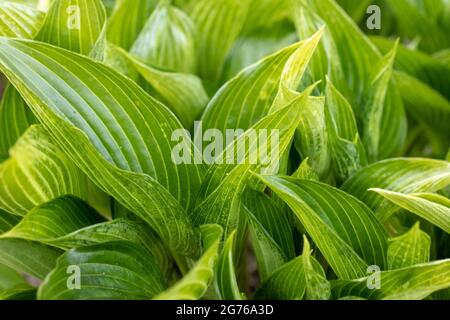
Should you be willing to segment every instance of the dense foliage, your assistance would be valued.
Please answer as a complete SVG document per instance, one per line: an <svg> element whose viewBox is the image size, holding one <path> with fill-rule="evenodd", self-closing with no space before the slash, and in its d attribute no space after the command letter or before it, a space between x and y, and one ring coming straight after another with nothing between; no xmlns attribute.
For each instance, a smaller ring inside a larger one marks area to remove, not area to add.
<svg viewBox="0 0 450 320"><path fill-rule="evenodd" d="M71 0L0 0L0 299L450 299L450 152L450 4L445 0ZM253 132L277 132L266 141L252 143ZM259 162L238 161L241 152L246 160L260 155ZM197 136L199 125L212 136ZM232 129L238 132L229 139L221 139ZM213 161L204 161L207 153Z"/></svg>

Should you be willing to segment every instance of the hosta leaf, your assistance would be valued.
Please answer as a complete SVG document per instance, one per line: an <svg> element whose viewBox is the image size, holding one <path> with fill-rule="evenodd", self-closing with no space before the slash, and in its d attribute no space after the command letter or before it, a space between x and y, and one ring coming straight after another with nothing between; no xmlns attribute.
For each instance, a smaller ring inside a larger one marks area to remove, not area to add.
<svg viewBox="0 0 450 320"><path fill-rule="evenodd" d="M302 157L310 159L312 169L321 177L325 177L329 171L330 167L330 157L329 142L325 119L324 107L325 99L322 97L312 97L301 111L302 113L301 119L296 134L296 138L294 145Z"/></svg>
<svg viewBox="0 0 450 320"><path fill-rule="evenodd" d="M417 215L430 222L450 234L450 200L447 198L437 194L429 193L412 193L408 194L375 188L369 190L376 192L396 205Z"/></svg>
<svg viewBox="0 0 450 320"><path fill-rule="evenodd" d="M0 292L3 290L26 284L24 277L22 276L17 272L15 270L8 267L0 264Z"/></svg>
<svg viewBox="0 0 450 320"><path fill-rule="evenodd" d="M287 18L288 18L291 11L292 6L290 1L278 0L260 0L258 1L251 1L248 11L249 14L247 16L243 28L242 33L246 35L256 30L260 29L264 27L273 27L274 24Z"/></svg>
<svg viewBox="0 0 450 320"><path fill-rule="evenodd" d="M186 128L191 128L195 119L199 118L204 108L208 102L209 98L203 87L201 80L195 75L184 73L177 73L164 71L154 68L143 63L122 51L123 56L127 57L134 67L151 86L151 93L167 105L177 116Z"/></svg>
<svg viewBox="0 0 450 320"><path fill-rule="evenodd" d="M397 51L398 41L394 44L394 48L390 51L379 61L377 65L372 71L369 80L369 90L364 94L365 100L364 104L362 105L363 119L363 140L367 150L368 157L372 162L378 158L379 152L379 147L382 142L381 137L381 123L388 92L391 81L394 60Z"/></svg>
<svg viewBox="0 0 450 320"><path fill-rule="evenodd" d="M332 83L328 79L326 89L325 118L331 155L332 163L336 173L341 180L344 180L350 176L356 171L367 164L366 153L361 141L359 137L357 125L351 106L342 94L336 89Z"/></svg>
<svg viewBox="0 0 450 320"><path fill-rule="evenodd" d="M441 6L449 6L445 1L421 1L399 0L400 1L389 2L389 4L396 17L400 33L411 40L417 37L420 38L419 44L419 48L427 52L433 52L443 48L448 48L450 44L446 31L440 28L438 24L438 17L437 12L442 11L442 7L438 9Z"/></svg>
<svg viewBox="0 0 450 320"><path fill-rule="evenodd" d="M287 217L286 214L281 212L282 210L276 201L265 193L259 192L250 189L245 192L243 200L245 206L270 235L279 246L289 260L295 257L295 253L293 241L292 230Z"/></svg>
<svg viewBox="0 0 450 320"><path fill-rule="evenodd" d="M327 185L309 180L301 180L289 177L265 176L260 176L261 180L268 186L283 200L289 205L320 250L339 278L350 279L364 275L367 264L376 264L383 268L386 264L387 237L385 232L369 208L355 198L339 190Z"/></svg>
<svg viewBox="0 0 450 320"><path fill-rule="evenodd" d="M382 161L375 163L364 168L357 172L342 185L341 189L355 196L371 208L375 213L378 219L383 221L398 209L391 203L376 193L368 190L371 188L378 188L401 193L433 192L441 189L450 184L450 164L445 161L415 158L397 158Z"/></svg>
<svg viewBox="0 0 450 320"><path fill-rule="evenodd" d="M372 88L372 81L378 77L374 76L379 73L376 69L381 62L382 58L378 50L344 11L334 0L301 0L297 2L300 6L300 12L313 22L318 20L330 27L324 35L326 59L328 60L328 66L323 66L324 62L321 62L322 68L316 67L328 76L341 93L345 96L352 107L358 120L362 123L366 113L363 107L369 97L375 95L376 87ZM406 136L406 119L403 106L397 89L391 84L387 90L385 100L382 95L384 102L381 112L380 105L372 112L381 118L378 123L379 127L376 129L379 133L378 158L384 158L398 154L398 150L402 147ZM296 24L300 35L312 33L301 29L310 28L299 20ZM296 15L296 20L304 19L302 15ZM383 141L390 141L390 143L380 143Z"/></svg>
<svg viewBox="0 0 450 320"><path fill-rule="evenodd" d="M260 28L249 34L243 35L238 38L226 61L223 74L223 79L228 80L235 76L242 70L263 58L276 52L287 46L290 46L298 40L290 25L286 23L281 23L269 27L265 26ZM258 2L252 2L252 4L256 4Z"/></svg>
<svg viewBox="0 0 450 320"><path fill-rule="evenodd" d="M277 269L295 256L292 229L286 216L277 203L264 193L253 191L247 191L244 196L243 200L245 206L248 211L247 214L249 222L250 233L252 238L252 243L258 265L258 271L260 279L263 282Z"/></svg>
<svg viewBox="0 0 450 320"><path fill-rule="evenodd" d="M19 222L21 218L20 216L13 215L6 212L0 209L0 234L1 234L9 230Z"/></svg>
<svg viewBox="0 0 450 320"><path fill-rule="evenodd" d="M232 232L226 241L223 248L218 260L216 268L215 277L216 282L217 286L218 295L221 299L228 300L242 300L242 296L237 282L233 256L235 240L236 236L236 232Z"/></svg>
<svg viewBox="0 0 450 320"><path fill-rule="evenodd" d="M405 300L415 300L425 298L436 291L450 287L450 260L447 259L395 270L387 271L383 271L379 274L380 280L380 288L371 289L367 287L371 278L363 278L356 280L340 280L332 281L332 293L335 298L347 296L356 296L368 299ZM369 276L374 277L375 275Z"/></svg>
<svg viewBox="0 0 450 320"><path fill-rule="evenodd" d="M409 49L399 44L395 61L395 69L408 74L413 77L427 84L432 88L448 99L450 99L450 80L448 76L450 70L450 66L446 65L433 57L419 51ZM387 53L393 46L393 42L385 38L379 37L372 37L371 40L383 53Z"/></svg>
<svg viewBox="0 0 450 320"><path fill-rule="evenodd" d="M14 84L41 121L50 131L58 144L94 183L152 226L169 246L176 251L190 254L198 250L197 239L188 216L181 207L189 207L192 197L200 185L201 166L176 165L171 158L171 151L175 144L167 139L181 125L169 110L146 94L133 82L101 64L79 55L41 43L2 39L0 48L0 68Z"/></svg>
<svg viewBox="0 0 450 320"><path fill-rule="evenodd" d="M0 236L0 238L17 238L45 243L51 245L52 240L63 236L82 228L99 222L103 220L94 210L81 200L72 196L65 196L53 200L36 207L29 211L19 223L10 230Z"/></svg>
<svg viewBox="0 0 450 320"><path fill-rule="evenodd" d="M310 246L306 237L304 237L304 245L302 255L285 264L274 273L268 280L263 283L256 296L257 299L266 299L297 300L304 299L311 300L325 300L329 298L331 293L330 288L330 284L326 279L324 271L319 263L311 254Z"/></svg>
<svg viewBox="0 0 450 320"><path fill-rule="evenodd" d="M38 299L45 300L68 300L109 299L150 299L165 288L165 281L153 258L145 249L131 242L116 241L102 244L83 247L72 249L60 257L55 268L46 278L39 288L38 293ZM77 284L73 277L79 276L79 289L75 289Z"/></svg>
<svg viewBox="0 0 450 320"><path fill-rule="evenodd" d="M197 0L190 11L190 15L197 28L197 35L199 70L199 76L209 82L212 87L216 86L222 71L224 62L227 55L231 49L241 30L244 24L250 2L249 0L219 0L215 1L203 0Z"/></svg>
<svg viewBox="0 0 450 320"><path fill-rule="evenodd" d="M390 270L394 269L398 269L411 266L417 264L428 262L430 258L430 254L431 240L427 233L421 230L419 222L417 222L409 231L402 235L390 240L387 257L388 261L388 267Z"/></svg>
<svg viewBox="0 0 450 320"><path fill-rule="evenodd" d="M68 159L56 145L42 126L37 125L31 127L19 140L15 146L11 149L9 159L0 164L0 175L2 183L0 186L0 208L14 214L23 216L30 210L36 206L62 195L71 194L84 198L86 193L83 189L85 180L81 173Z"/></svg>
<svg viewBox="0 0 450 320"><path fill-rule="evenodd" d="M19 239L0 239L0 264L3 264L17 271L27 273L40 279L44 279L47 274L53 269L56 263L56 260L64 251L35 242Z"/></svg>
<svg viewBox="0 0 450 320"><path fill-rule="evenodd" d="M30 39L34 37L42 25L45 16L43 12L34 9L27 6L6 1L0 4L0 36L4 37L23 38Z"/></svg>
<svg viewBox="0 0 450 320"><path fill-rule="evenodd" d="M154 297L154 299L163 300L194 300L199 299L204 295L208 288L209 283L212 281L214 274L214 269L218 256L218 252L223 230L219 225L205 225L201 227L204 247L204 253L187 274L173 286Z"/></svg>
<svg viewBox="0 0 450 320"><path fill-rule="evenodd" d="M245 69L229 81L217 92L208 105L202 117L203 128L216 128L223 132L227 129L248 129L259 120L270 112L281 86L291 90L296 90L304 70L314 51L323 31L319 32L309 39L295 44L283 49L276 53L261 60ZM278 108L287 104L280 101L277 105Z"/></svg>
<svg viewBox="0 0 450 320"><path fill-rule="evenodd" d="M305 158L301 163L297 169L291 176L295 178L302 179L310 180L319 181L319 176L318 178L317 174L312 168L309 163L309 158Z"/></svg>
<svg viewBox="0 0 450 320"><path fill-rule="evenodd" d="M193 22L183 11L170 5L170 1L166 0L160 2L158 6L149 18L140 34L130 50L131 53L147 64L159 68L175 72L189 73L196 74L197 64L196 37L196 30Z"/></svg>
<svg viewBox="0 0 450 320"><path fill-rule="evenodd" d="M9 84L4 91L0 105L0 153L7 154L9 150L17 141L22 134L27 130L30 125L37 123L37 120L20 95L14 87Z"/></svg>
<svg viewBox="0 0 450 320"><path fill-rule="evenodd" d="M110 42L127 50L130 48L138 36L151 12L154 10L158 2L157 0L122 0L116 2L116 6L108 20L107 29L107 38Z"/></svg>
<svg viewBox="0 0 450 320"><path fill-rule="evenodd" d="M22 286L20 286L13 288L4 290L0 290L0 301L3 300L35 300L36 298L36 289L26 285Z"/></svg>
<svg viewBox="0 0 450 320"><path fill-rule="evenodd" d="M396 72L395 75L396 82L405 104L407 110L417 121L425 123L430 129L439 133L446 137L446 144L450 136L448 128L448 124L450 120L450 101L426 84L407 74L402 72Z"/></svg>
<svg viewBox="0 0 450 320"><path fill-rule="evenodd" d="M104 36L106 24L106 13L103 4L101 0L54 0L50 7L43 25L35 39L44 42L85 55L90 55L102 61L104 47Z"/></svg>
<svg viewBox="0 0 450 320"><path fill-rule="evenodd" d="M50 244L66 249L115 241L128 241L133 242L142 246L152 253L161 270L167 273L171 271L171 265L172 261L168 254L167 249L163 244L155 232L142 221L135 217L130 216L126 218L118 218L110 221L91 225L78 230L58 238L49 241Z"/></svg>
<svg viewBox="0 0 450 320"><path fill-rule="evenodd" d="M197 198L197 206L192 213L194 224L199 225L207 223L217 223L223 226L227 236L238 227L240 207L241 203L240 199L251 175L250 171L260 171L273 174L278 172L280 159L291 143L293 135L299 121L301 107L305 104L313 87L311 87L284 108L262 119L250 129L236 139L221 153L215 159L216 163L209 170ZM251 139L252 133L260 134L260 130L269 130L266 138ZM257 161L252 164L251 159L255 159L255 154ZM232 164L227 164L230 158ZM274 136L273 131L277 132Z"/></svg>

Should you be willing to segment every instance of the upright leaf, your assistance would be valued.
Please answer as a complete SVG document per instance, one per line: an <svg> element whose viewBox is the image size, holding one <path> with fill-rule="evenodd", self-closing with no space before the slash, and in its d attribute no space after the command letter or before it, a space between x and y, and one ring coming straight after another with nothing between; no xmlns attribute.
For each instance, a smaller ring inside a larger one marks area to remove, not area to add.
<svg viewBox="0 0 450 320"><path fill-rule="evenodd" d="M409 231L402 235L390 240L387 256L388 262L388 267L390 270L394 269L398 269L411 266L417 264L429 262L430 254L431 240L427 233L421 230L419 222L417 222Z"/></svg>

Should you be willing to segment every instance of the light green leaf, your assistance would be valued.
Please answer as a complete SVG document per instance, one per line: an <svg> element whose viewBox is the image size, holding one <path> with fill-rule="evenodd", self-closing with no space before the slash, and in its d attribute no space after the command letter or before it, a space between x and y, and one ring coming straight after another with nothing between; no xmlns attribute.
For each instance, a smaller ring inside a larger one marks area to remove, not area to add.
<svg viewBox="0 0 450 320"><path fill-rule="evenodd" d="M4 265L0 264L0 292L3 290L12 288L21 285L25 285L26 283L24 277L14 270Z"/></svg>
<svg viewBox="0 0 450 320"><path fill-rule="evenodd" d="M194 75L185 73L178 73L163 71L152 67L141 62L122 50L119 52L125 56L139 73L150 85L152 90L150 90L152 94L166 104L175 114L186 128L192 128L194 120L199 118L204 108L208 102L209 98L202 84L201 79Z"/></svg>
<svg viewBox="0 0 450 320"><path fill-rule="evenodd" d="M40 279L44 279L47 274L53 269L56 263L56 260L64 251L35 242L19 239L0 239L0 263L20 272L28 273L29 274Z"/></svg>
<svg viewBox="0 0 450 320"><path fill-rule="evenodd" d="M14 87L8 84L3 94L0 104L0 153L4 154L8 154L9 150L17 141L22 134L33 124L37 123L37 120L20 95Z"/></svg>
<svg viewBox="0 0 450 320"><path fill-rule="evenodd" d="M38 289L38 300L78 300L101 299L150 299L165 288L165 281L153 258L148 251L131 242L117 241L72 249L59 258L57 264ZM73 279L76 275L80 276L79 289L71 288L77 284Z"/></svg>
<svg viewBox="0 0 450 320"><path fill-rule="evenodd" d="M197 205L192 215L195 226L207 223L217 223L223 226L227 236L238 227L241 205L240 198L249 182L251 175L250 171L265 172L269 174L273 174L278 172L281 157L290 145L299 121L301 107L305 104L313 87L311 87L284 108L264 118L229 144L227 148L215 158L215 164L209 169L197 199ZM266 137L252 138L253 133L260 134L260 130L269 130ZM256 159L253 163L251 159Z"/></svg>
<svg viewBox="0 0 450 320"><path fill-rule="evenodd" d="M7 37L31 39L34 37L41 27L44 19L45 14L43 12L34 9L27 6L6 1L2 2L0 5L0 37Z"/></svg>
<svg viewBox="0 0 450 320"><path fill-rule="evenodd" d="M302 179L317 181L319 181L319 178L316 173L309 164L309 158L305 158L301 163L297 169L291 176L295 178Z"/></svg>
<svg viewBox="0 0 450 320"><path fill-rule="evenodd" d="M131 48L130 53L137 57L145 63L158 68L174 72L187 73L195 74L197 70L196 30L193 22L184 12L177 8L170 5L170 1L162 0L159 4L146 23L143 29Z"/></svg>
<svg viewBox="0 0 450 320"><path fill-rule="evenodd" d="M429 159L413 158L396 158L378 162L368 166L360 170L351 177L342 185L341 189L355 196L372 209L379 220L384 221L393 213L399 209L381 196L374 192L369 191L370 188L374 188L385 189L390 191L403 193L432 192L439 190L450 184L450 162Z"/></svg>
<svg viewBox="0 0 450 320"><path fill-rule="evenodd" d="M335 86L328 79L326 87L325 118L332 162L334 169L338 177L343 181L350 176L356 171L367 164L366 153L359 136L356 120L350 105L343 95L334 87Z"/></svg>
<svg viewBox="0 0 450 320"><path fill-rule="evenodd" d="M228 300L242 300L242 296L238 285L236 277L235 264L233 256L235 242L236 232L232 232L226 241L223 248L218 260L215 274L215 278L218 294L221 299Z"/></svg>
<svg viewBox="0 0 450 320"><path fill-rule="evenodd" d="M83 188L85 181L81 173L68 159L60 149L56 146L46 130L41 125L35 125L29 128L11 150L9 159L0 164L0 175L2 182L0 185L0 208L13 214L23 216L30 210L36 206L49 201L61 195L71 194L85 199L85 192Z"/></svg>
<svg viewBox="0 0 450 320"><path fill-rule="evenodd" d="M332 281L332 293L335 298L347 296L355 296L370 299L399 300L415 300L424 299L432 293L436 291L450 287L450 260L447 259L428 263L416 265L410 267L388 271L381 271L380 275L380 288L368 289L368 283L372 280L369 278L363 278L356 280L340 280Z"/></svg>
<svg viewBox="0 0 450 320"><path fill-rule="evenodd" d="M369 190L376 192L396 205L417 215L430 222L450 234L450 200L443 196L431 193L412 193L408 194L375 188Z"/></svg>
<svg viewBox="0 0 450 320"><path fill-rule="evenodd" d="M304 245L302 255L285 264L280 268L266 281L262 285L256 295L257 299L297 300L303 299L312 300L324 300L329 299L331 293L330 284L326 279L324 271L319 263L311 254L310 246L306 237L304 236Z"/></svg>
<svg viewBox="0 0 450 320"><path fill-rule="evenodd" d="M127 50L132 46L145 24L149 16L156 6L158 1L156 0L122 0L116 2L116 5L108 21L107 28L107 38L110 42Z"/></svg>
<svg viewBox="0 0 450 320"><path fill-rule="evenodd" d="M126 218L120 218L110 221L91 225L50 241L48 243L68 250L71 248L104 243L114 241L129 241L140 245L148 250L154 257L161 270L166 274L172 272L172 261L167 250L155 232L144 222L134 216L130 216Z"/></svg>
<svg viewBox="0 0 450 320"><path fill-rule="evenodd" d="M429 262L430 256L431 239L429 235L420 229L420 224L418 221L409 231L400 236L390 239L387 256L388 262L388 267L390 270L394 269L398 269L411 266L417 264Z"/></svg>
<svg viewBox="0 0 450 320"><path fill-rule="evenodd" d="M85 55L89 55L102 61L105 42L106 14L105 9L101 0L54 0L51 5L48 12L43 25L35 39L44 42Z"/></svg>
<svg viewBox="0 0 450 320"><path fill-rule="evenodd" d="M97 223L103 220L94 210L81 200L72 196L64 196L38 206L29 211L19 223L6 233L0 235L0 239L10 238L14 238L34 241L52 245L52 240L66 235L84 227Z"/></svg>
<svg viewBox="0 0 450 320"><path fill-rule="evenodd" d="M208 82L213 87L217 86L223 67L225 59L231 49L243 27L248 10L250 2L249 0L218 0L214 1L206 0L197 0L190 11L190 15L197 28L197 34L199 73L200 77Z"/></svg>
<svg viewBox="0 0 450 320"><path fill-rule="evenodd" d="M320 39L323 29L309 39L292 45L283 49L272 55L265 58L241 71L240 73L230 80L217 92L208 105L202 117L204 129L214 128L224 132L228 129L248 129L268 113L286 105L290 101L284 101L282 94L292 90L296 90L302 75Z"/></svg>
<svg viewBox="0 0 450 320"><path fill-rule="evenodd" d="M168 139L176 129L183 128L169 110L145 93L133 82L100 63L62 49L35 42L1 39L0 52L0 68L13 83L41 121L52 134L56 142L85 173L94 183L152 226L170 248L180 253L192 254L198 252L197 237L188 216L182 207L189 208L193 196L200 186L201 176L201 166L176 165L172 160L171 155L175 143ZM34 79L41 79L37 83Z"/></svg>
<svg viewBox="0 0 450 320"><path fill-rule="evenodd" d="M207 290L209 285L213 278L214 274L214 268L218 257L218 253L221 237L222 239L223 229L217 225L201 225L204 248L204 253L187 274L173 286L154 297L154 299L161 300L194 300L199 299L204 295Z"/></svg>
<svg viewBox="0 0 450 320"><path fill-rule="evenodd" d="M265 176L258 177L290 206L293 211L339 278L346 279L352 279L365 274L367 264L376 264L382 267L386 266L387 237L386 233L369 208L355 198L337 189L327 185L309 180L301 180L289 177Z"/></svg>

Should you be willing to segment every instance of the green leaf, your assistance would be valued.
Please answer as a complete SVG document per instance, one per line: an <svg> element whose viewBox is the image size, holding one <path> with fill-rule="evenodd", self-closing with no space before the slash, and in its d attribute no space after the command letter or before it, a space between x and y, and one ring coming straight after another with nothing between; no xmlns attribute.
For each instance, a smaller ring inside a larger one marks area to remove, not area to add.
<svg viewBox="0 0 450 320"><path fill-rule="evenodd" d="M317 174L312 168L309 164L309 158L305 158L301 163L297 169L291 176L295 178L302 179L317 181L319 181L319 178Z"/></svg>
<svg viewBox="0 0 450 320"><path fill-rule="evenodd" d="M224 227L226 237L237 228L241 209L241 203L240 199L251 175L250 171L265 172L269 174L274 174L278 172L280 159L291 143L294 132L298 125L300 114L300 109L306 102L313 88L309 88L286 107L264 118L251 128L239 136L221 153L214 159L215 163L209 170L197 199L197 205L192 214L194 225L201 225L207 223L217 223ZM269 130L265 138L252 139L252 133L260 134L260 130ZM251 159L257 159L252 163Z"/></svg>
<svg viewBox="0 0 450 320"><path fill-rule="evenodd" d="M286 216L277 203L264 193L253 191L247 191L243 199L247 212L252 243L258 266L259 279L263 282L277 269L295 256L292 229Z"/></svg>
<svg viewBox="0 0 450 320"><path fill-rule="evenodd" d="M37 123L37 119L21 97L17 90L13 86L8 85L3 93L0 105L0 153L7 154L9 150L29 127L33 124Z"/></svg>
<svg viewBox="0 0 450 320"><path fill-rule="evenodd" d="M375 134L379 133L378 158L384 158L396 155L403 145L406 137L407 126L405 113L398 90L391 84L387 89L386 93L378 97L381 101L364 107L370 97L377 97L375 93L378 89L383 90L383 81L379 82L380 88L373 87L372 81L378 79L377 74L384 69L378 65L383 65L382 57L377 49L345 12L334 0L299 0L294 12L294 21L301 39L311 34L311 24L325 24L331 27L323 35L324 42L323 49L319 48L320 57L319 61L312 61L314 68L314 81L321 80L326 74L331 79L336 87L344 96L353 108L360 126L369 121L364 120L367 114L367 109L377 117L377 128ZM387 140L391 143L380 143Z"/></svg>
<svg viewBox="0 0 450 320"><path fill-rule="evenodd" d="M291 25L283 21L275 25L269 26L261 26L249 34L241 35L237 40L226 61L223 74L223 79L228 80L237 75L240 71L262 59L266 56L270 55L294 43L298 40L296 34L292 30ZM255 5L257 3L252 1L251 5ZM251 17L255 17L252 13ZM273 0L269 2L274 2Z"/></svg>
<svg viewBox="0 0 450 320"><path fill-rule="evenodd" d="M204 0L197 0L190 11L190 15L197 27L198 60L199 64L199 74L201 78L207 81L215 88L222 72L225 59L231 49L243 27L248 10L250 2L249 0L218 0L214 1Z"/></svg>
<svg viewBox="0 0 450 320"><path fill-rule="evenodd" d="M434 90L429 86L421 81L402 72L396 72L395 77L397 86L399 89L406 108L409 114L411 114L419 123L423 123L433 131L445 136L445 143L447 143L450 136L448 129L448 124L450 120L450 101L443 96L438 91Z"/></svg>
<svg viewBox="0 0 450 320"><path fill-rule="evenodd" d="M35 39L44 42L85 55L90 55L102 61L105 42L106 14L105 9L101 0L54 0L50 7L43 25Z"/></svg>
<svg viewBox="0 0 450 320"><path fill-rule="evenodd" d="M224 132L228 129L248 129L271 111L286 105L290 101L282 101L281 88L296 90L302 74L320 39L322 31L320 31L309 39L295 44L283 49L276 53L263 59L241 71L240 73L230 80L217 92L208 105L202 117L204 129L214 128Z"/></svg>
<svg viewBox="0 0 450 320"><path fill-rule="evenodd" d="M387 256L388 262L388 267L390 270L394 269L398 269L411 266L417 264L429 262L430 256L431 239L428 234L420 229L420 224L418 221L409 231L400 236L390 239Z"/></svg>
<svg viewBox="0 0 450 320"><path fill-rule="evenodd" d="M198 252L197 237L188 216L182 207L186 208L190 206L193 195L200 186L202 168L200 166L176 165L171 158L171 152L176 143L167 139L176 129L183 128L170 111L139 88L135 83L103 65L82 56L44 44L35 42L1 39L0 54L0 68L14 84L38 117L55 138L56 142L85 173L94 183L148 223L154 228L169 247L180 253L192 254ZM35 78L48 80L36 82ZM77 91L73 89L76 82Z"/></svg>
<svg viewBox="0 0 450 320"><path fill-rule="evenodd" d="M56 259L62 254L61 250L38 243L20 239L0 239L0 264L3 264L17 271L27 273L40 279L44 279L47 274L53 269L56 263Z"/></svg>
<svg viewBox="0 0 450 320"><path fill-rule="evenodd" d="M385 189L390 191L403 193L432 192L439 190L450 184L450 164L444 161L416 158L396 158L378 162L368 166L360 170L351 177L342 185L341 189L355 196L371 208L380 221L384 221L393 213L399 209L397 207L376 193L368 190L371 188Z"/></svg>
<svg viewBox="0 0 450 320"><path fill-rule="evenodd" d="M130 53L141 59L145 63L158 68L174 72L187 73L195 74L197 70L196 30L193 21L184 12L177 8L170 5L170 0L161 1L146 23L138 37L131 48Z"/></svg>
<svg viewBox="0 0 450 320"><path fill-rule="evenodd" d="M309 180L301 180L289 177L265 176L258 177L268 186L283 200L289 205L308 233L312 238L325 258L340 279L352 279L364 275L367 264L376 264L382 267L386 266L387 237L386 233L369 208L355 198L337 189L327 185Z"/></svg>
<svg viewBox="0 0 450 320"><path fill-rule="evenodd" d="M297 300L303 299L312 300L325 300L329 299L331 292L330 283L326 280L325 273L319 263L311 254L310 246L306 237L304 236L304 245L302 255L285 264L280 268L266 281L262 285L256 295L257 299Z"/></svg>
<svg viewBox="0 0 450 320"><path fill-rule="evenodd" d="M107 38L110 42L127 50L132 46L145 24L148 17L155 8L157 4L157 0L122 0L116 2L116 5L108 21L107 28Z"/></svg>
<svg viewBox="0 0 450 320"><path fill-rule="evenodd" d="M27 6L6 1L0 4L0 37L6 37L19 38L32 39L37 33L41 27L45 16L43 12L34 9Z"/></svg>
<svg viewBox="0 0 450 320"><path fill-rule="evenodd" d="M38 206L29 211L19 223L6 233L0 235L0 239L9 238L14 238L34 241L52 245L52 240L66 235L84 227L97 223L103 220L94 210L81 200L72 196L64 196Z"/></svg>
<svg viewBox="0 0 450 320"><path fill-rule="evenodd" d="M24 278L17 272L15 270L8 267L0 264L0 292L3 290L12 288L21 285L25 285L26 283Z"/></svg>
<svg viewBox="0 0 450 320"><path fill-rule="evenodd" d="M300 122L296 134L294 145L302 157L310 159L312 170L317 173L319 177L326 177L329 172L331 163L329 144L326 125L324 108L325 100L323 97L311 97L308 102L303 108Z"/></svg>
<svg viewBox="0 0 450 320"><path fill-rule="evenodd" d="M431 193L412 193L408 194L375 188L370 189L370 191L374 191L396 205L413 213L430 222L450 234L450 200L443 196Z"/></svg>
<svg viewBox="0 0 450 320"><path fill-rule="evenodd" d="M196 300L201 298L206 292L210 283L213 279L214 273L214 268L218 257L218 253L221 237L222 239L223 229L217 225L201 225L204 248L204 253L187 274L173 286L154 297L154 299L161 300Z"/></svg>
<svg viewBox="0 0 450 320"><path fill-rule="evenodd" d="M8 213L0 209L0 234L1 234L9 230L20 221L21 217L14 215Z"/></svg>
<svg viewBox="0 0 450 320"><path fill-rule="evenodd" d="M392 75L394 61L398 45L398 40L392 49L378 62L377 66L373 69L369 78L369 88L364 95L365 101L362 106L363 118L363 140L366 147L369 160L372 162L378 159L380 145L383 141L381 140L382 118Z"/></svg>
<svg viewBox="0 0 450 320"><path fill-rule="evenodd" d="M38 300L74 300L105 299L149 299L165 289L165 281L152 256L143 248L131 242L116 241L97 245L88 246L72 249L60 257L55 268L46 278L38 290ZM77 284L75 278L80 275L79 289L75 289Z"/></svg>
<svg viewBox="0 0 450 320"><path fill-rule="evenodd" d="M332 164L337 175L343 181L361 168L367 164L367 160L366 153L359 136L356 120L350 105L344 96L336 89L332 83L328 79L326 89L325 117L332 162Z"/></svg>
<svg viewBox="0 0 450 320"><path fill-rule="evenodd" d="M228 300L243 300L236 278L235 264L233 256L234 246L235 244L236 232L232 232L226 241L223 248L218 260L216 268L215 277L218 295L221 299Z"/></svg>
<svg viewBox="0 0 450 320"><path fill-rule="evenodd" d="M208 102L209 98L203 86L200 78L192 74L168 72L157 69L143 63L121 50L120 52L125 56L139 73L151 86L151 93L164 103L171 109L186 128L191 128L194 120L199 118L204 108Z"/></svg>
<svg viewBox="0 0 450 320"><path fill-rule="evenodd" d="M161 270L167 274L172 271L172 261L167 250L155 232L144 222L134 216L130 216L126 218L119 218L112 221L104 222L88 226L58 238L53 239L48 243L66 249L115 241L129 241L140 245L145 248L153 255Z"/></svg>
<svg viewBox="0 0 450 320"><path fill-rule="evenodd" d="M10 151L10 158L0 164L0 175L2 182L0 186L0 208L13 214L23 216L30 210L36 206L49 201L62 195L72 194L85 199L85 192L83 188L85 180L80 171L74 166L54 143L45 129L39 125L34 125L24 134Z"/></svg>
<svg viewBox="0 0 450 320"><path fill-rule="evenodd" d="M416 265L410 267L388 271L381 271L380 275L380 288L368 289L368 283L371 283L371 279L374 275L356 280L340 280L332 281L332 293L335 298L347 296L355 296L370 299L399 300L413 300L424 299L432 293L436 291L450 287L450 260L448 259L428 263Z"/></svg>

